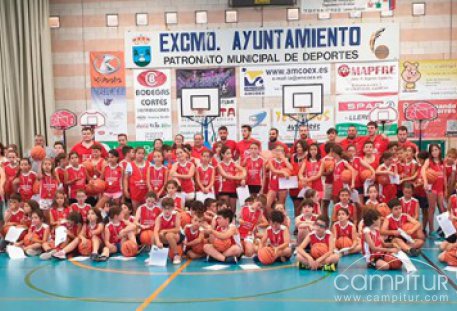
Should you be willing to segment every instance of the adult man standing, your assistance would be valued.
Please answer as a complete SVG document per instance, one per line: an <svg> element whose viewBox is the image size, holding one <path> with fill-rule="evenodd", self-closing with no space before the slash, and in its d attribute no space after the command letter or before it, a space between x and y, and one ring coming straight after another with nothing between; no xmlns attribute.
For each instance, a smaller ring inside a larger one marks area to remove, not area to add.
<svg viewBox="0 0 457 311"><path fill-rule="evenodd" d="M119 154L119 161L122 161L124 158L124 156L122 152L123 147L127 146L128 141L127 134L120 133L122 134L118 134L118 147L116 148L116 152L117 150Z"/></svg>
<svg viewBox="0 0 457 311"><path fill-rule="evenodd" d="M291 153L294 153L297 142L301 140L306 142L308 146L314 143L316 143L316 141L310 138L309 135L309 129L307 125L300 125L299 128L299 138L296 140L295 140Z"/></svg>
<svg viewBox="0 0 457 311"><path fill-rule="evenodd" d="M98 145L101 146L101 157L106 159L108 154L104 147L98 142L93 139L94 132L91 127L83 127L82 132L81 130L82 136L82 140L78 143L73 146L70 152L76 152L79 157L81 162L83 162L90 159L92 154L92 149L90 148L94 145Z"/></svg>
<svg viewBox="0 0 457 311"><path fill-rule="evenodd" d="M218 128L218 136L220 140L215 142L214 142L212 147L214 153L216 150L216 144L220 142L224 147L224 145L228 147L229 147L233 154L235 153L237 148L237 144L235 141L231 140L228 139L228 129L226 126L222 126Z"/></svg>
<svg viewBox="0 0 457 311"><path fill-rule="evenodd" d="M358 153L360 153L362 149L363 145L359 143L363 137L357 136L357 129L355 125L350 125L348 128L347 133L347 137L340 142L341 147L346 151L348 147L352 145L356 146L356 149Z"/></svg>
<svg viewBox="0 0 457 311"><path fill-rule="evenodd" d="M371 121L367 123L367 129L368 135L364 137L361 141L361 145L363 146L366 141L370 141L374 144L373 153L374 155L381 156L387 148L387 147L389 143L389 139L383 134L377 134L378 128L377 122Z"/></svg>
<svg viewBox="0 0 457 311"><path fill-rule="evenodd" d="M412 147L415 152L416 153L418 149L416 144L408 140L408 129L404 126L400 126L399 128L398 126L397 132L398 146L401 150L401 148L405 149L408 147Z"/></svg>
<svg viewBox="0 0 457 311"><path fill-rule="evenodd" d="M284 149L285 154L288 158L289 154L289 147L284 143L278 140L279 133L278 129L274 128L271 128L269 132L269 138L268 149L271 150L275 149L278 145L282 146Z"/></svg>
<svg viewBox="0 0 457 311"><path fill-rule="evenodd" d="M242 125L241 130L242 128L242 135L243 139L238 142L237 145L237 154L239 157L241 161L248 156L249 156L249 149L252 143L256 142L259 146L261 146L261 142L251 137L252 133L252 127L249 125Z"/></svg>
<svg viewBox="0 0 457 311"><path fill-rule="evenodd" d="M203 151L208 150L210 150L208 148L204 146L204 138L202 134L200 133L196 133L194 136L194 144L192 148L191 155L192 158L197 159L201 159L201 158Z"/></svg>

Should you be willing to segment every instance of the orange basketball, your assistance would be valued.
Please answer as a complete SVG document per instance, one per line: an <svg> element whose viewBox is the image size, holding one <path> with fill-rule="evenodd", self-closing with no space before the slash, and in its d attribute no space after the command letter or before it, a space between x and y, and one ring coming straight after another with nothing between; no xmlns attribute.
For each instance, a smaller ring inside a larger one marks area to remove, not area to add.
<svg viewBox="0 0 457 311"><path fill-rule="evenodd" d="M450 266L457 266L457 257L455 255L455 251L446 251L444 254L444 261Z"/></svg>
<svg viewBox="0 0 457 311"><path fill-rule="evenodd" d="M260 262L264 265L270 265L274 263L276 259L275 252L274 254L274 249L271 247L263 247L258 250L258 258Z"/></svg>
<svg viewBox="0 0 457 311"><path fill-rule="evenodd" d="M400 260L393 256L389 254L385 254L387 255L384 255L384 261L386 261L389 265L390 270L398 270L402 268L402 263Z"/></svg>
<svg viewBox="0 0 457 311"><path fill-rule="evenodd" d="M412 238L416 238L416 233L417 229L415 232L411 233L409 233L414 227L415 225L412 223L407 223L402 226L402 228L403 230L410 235L411 235Z"/></svg>
<svg viewBox="0 0 457 311"><path fill-rule="evenodd" d="M377 175L376 180L377 183L384 186L390 184L390 179L388 175Z"/></svg>
<svg viewBox="0 0 457 311"><path fill-rule="evenodd" d="M334 161L324 161L324 171L327 172L333 172L335 165Z"/></svg>
<svg viewBox="0 0 457 311"><path fill-rule="evenodd" d="M87 195L91 196L92 195L97 195L101 193L105 190L106 185L105 181L104 181L100 179L95 179L97 180L91 180L86 186L86 191Z"/></svg>
<svg viewBox="0 0 457 311"><path fill-rule="evenodd" d="M40 193L40 189L41 183L39 181L35 181L33 185L32 190L34 194L38 194Z"/></svg>
<svg viewBox="0 0 457 311"><path fill-rule="evenodd" d="M204 250L203 249L204 244L203 242L198 244L197 244L191 247L191 249L194 253L202 255L204 254Z"/></svg>
<svg viewBox="0 0 457 311"><path fill-rule="evenodd" d="M28 246L32 244L32 243L34 243L29 240L30 239L30 235L32 234L29 233L24 236L24 246ZM39 236L35 233L33 233L33 239L39 239Z"/></svg>
<svg viewBox="0 0 457 311"><path fill-rule="evenodd" d="M92 252L92 242L91 240L87 240L85 245L82 244L82 242L79 243L78 248L78 252L79 252L81 256L89 256Z"/></svg>
<svg viewBox="0 0 457 311"><path fill-rule="evenodd" d="M138 245L133 241L128 240L123 243L122 242L121 251L122 255L126 257L133 257L137 255L138 251Z"/></svg>
<svg viewBox="0 0 457 311"><path fill-rule="evenodd" d="M311 248L311 256L315 259L316 259L322 256L329 251L328 246L324 243L315 243Z"/></svg>
<svg viewBox="0 0 457 311"><path fill-rule="evenodd" d="M349 237L340 237L336 240L336 244L335 245L337 249L339 249L348 248L352 246L353 242Z"/></svg>
<svg viewBox="0 0 457 311"><path fill-rule="evenodd" d="M391 212L387 204L383 203L379 204L378 205L376 208L381 215L383 217L387 217Z"/></svg>
<svg viewBox="0 0 457 311"><path fill-rule="evenodd" d="M341 174L341 178L342 182L347 184L351 182L352 180L352 171L347 169L343 170Z"/></svg>
<svg viewBox="0 0 457 311"><path fill-rule="evenodd" d="M30 152L30 155L34 161L42 161L46 156L46 152L44 148L40 146L36 146L32 148Z"/></svg>
<svg viewBox="0 0 457 311"><path fill-rule="evenodd" d="M213 242L213 247L214 245L215 249L222 253L224 252L231 247L231 240L229 239L222 240L215 238Z"/></svg>
<svg viewBox="0 0 457 311"><path fill-rule="evenodd" d="M365 182L368 178L369 180L372 176L372 172L370 170L366 169L362 171L360 173L360 180L361 178L362 182Z"/></svg>
<svg viewBox="0 0 457 311"><path fill-rule="evenodd" d="M186 225L191 223L191 215L185 211L181 211L183 212L180 212L181 223L181 227L184 228Z"/></svg>
<svg viewBox="0 0 457 311"><path fill-rule="evenodd" d="M149 245L149 246L153 244L154 238L154 234L153 230L143 230L140 234L140 243L143 245Z"/></svg>
<svg viewBox="0 0 457 311"><path fill-rule="evenodd" d="M85 168L88 175L90 176L94 176L95 174L95 167L90 160L86 160L88 161L84 161L82 164Z"/></svg>
<svg viewBox="0 0 457 311"><path fill-rule="evenodd" d="M426 174L427 178L429 184L434 184L438 178L439 174L439 173L430 168L426 170Z"/></svg>

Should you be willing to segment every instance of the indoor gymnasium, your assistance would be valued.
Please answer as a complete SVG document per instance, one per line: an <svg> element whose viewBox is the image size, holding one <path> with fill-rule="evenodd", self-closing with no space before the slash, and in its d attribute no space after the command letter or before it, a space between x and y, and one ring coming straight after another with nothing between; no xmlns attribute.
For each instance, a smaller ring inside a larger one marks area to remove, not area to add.
<svg viewBox="0 0 457 311"><path fill-rule="evenodd" d="M457 303L457 0L168 0L0 0L0 310L237 310L332 310L341 307L353 310L451 310Z"/></svg>

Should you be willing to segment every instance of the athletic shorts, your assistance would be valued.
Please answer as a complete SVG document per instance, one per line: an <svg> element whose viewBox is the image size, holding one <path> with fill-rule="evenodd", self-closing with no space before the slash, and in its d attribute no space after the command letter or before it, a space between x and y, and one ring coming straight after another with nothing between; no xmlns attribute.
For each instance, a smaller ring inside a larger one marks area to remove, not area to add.
<svg viewBox="0 0 457 311"><path fill-rule="evenodd" d="M182 192L183 195L184 193L185 201L191 201L195 200L195 192L189 193Z"/></svg>
<svg viewBox="0 0 457 311"><path fill-rule="evenodd" d="M324 191L323 200L331 201L333 197L333 184L324 184Z"/></svg>
<svg viewBox="0 0 457 311"><path fill-rule="evenodd" d="M248 185L249 190L250 194L259 194L261 189L261 186L259 185Z"/></svg>
<svg viewBox="0 0 457 311"><path fill-rule="evenodd" d="M104 196L105 196L109 198L110 199L117 199L121 198L123 194L122 191L118 191L120 192L110 193L106 193L105 191Z"/></svg>
<svg viewBox="0 0 457 311"><path fill-rule="evenodd" d="M219 192L218 195L221 196L228 196L230 198L237 198L237 193L225 192Z"/></svg>
<svg viewBox="0 0 457 311"><path fill-rule="evenodd" d="M416 196L417 200L419 201L419 205L421 209L428 209L429 206L428 201L426 197L418 196Z"/></svg>
<svg viewBox="0 0 457 311"><path fill-rule="evenodd" d="M185 239L185 235L181 232L179 232L179 239L177 243L178 244L182 244L182 243L184 240ZM169 246L169 244L164 243L163 245L168 248Z"/></svg>

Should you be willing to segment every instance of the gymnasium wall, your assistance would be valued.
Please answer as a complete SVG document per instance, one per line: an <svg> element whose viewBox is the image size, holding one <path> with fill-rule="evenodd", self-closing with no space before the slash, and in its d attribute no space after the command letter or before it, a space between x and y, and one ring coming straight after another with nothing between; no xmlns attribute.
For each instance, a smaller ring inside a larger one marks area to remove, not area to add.
<svg viewBox="0 0 457 311"><path fill-rule="evenodd" d="M239 19L238 24L225 24L225 10L228 9L227 0L110 0L50 0L51 16L55 15L60 16L61 28L52 29L52 47L55 95L57 109L69 109L78 115L91 108L91 94L89 56L90 51L124 51L124 35L126 31L183 30L195 29L200 30L215 28L258 27L264 26L287 27L310 25L320 25L362 23L389 23L394 22L400 25L400 60L438 60L457 59L457 3L452 4L453 0L439 0L427 1L426 16L413 17L411 13L411 0L398 1L393 17L380 17L380 13L376 12L363 13L361 18L352 19L346 14L332 14L331 20L318 20L317 14L302 14L299 22L286 22L286 9L281 7L251 8L238 9ZM128 68L125 72L126 78L126 94L128 106L128 133L131 140L135 138L135 128L134 101L132 72ZM280 108L277 98L261 97L239 97L239 88L237 94L238 108ZM164 20L164 11L178 11L178 25L166 27ZM195 10L208 10L208 25L195 25ZM105 26L105 15L110 13L119 14L119 27L111 28ZM178 134L175 87L172 87L173 127L173 134ZM149 26L137 27L135 21L135 13L149 13ZM67 131L67 139L70 146L80 139L80 126ZM55 131L53 139L58 139L61 133ZM457 145L454 139L449 139L448 144ZM329 99L332 104L336 98L333 94ZM334 81L332 81L332 95L335 89ZM172 74L172 85L175 86L174 74ZM237 89L239 79L237 76Z"/></svg>

